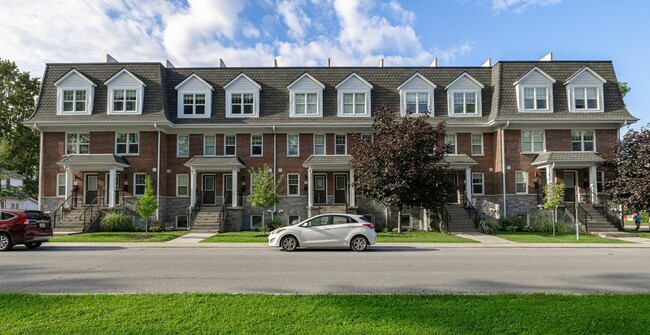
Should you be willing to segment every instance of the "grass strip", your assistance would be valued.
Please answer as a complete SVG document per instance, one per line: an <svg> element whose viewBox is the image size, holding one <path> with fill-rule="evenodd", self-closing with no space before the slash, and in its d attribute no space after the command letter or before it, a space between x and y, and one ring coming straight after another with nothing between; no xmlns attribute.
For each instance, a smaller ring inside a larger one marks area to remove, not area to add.
<svg viewBox="0 0 650 335"><path fill-rule="evenodd" d="M377 242L380 243L476 243L476 241L459 237L454 235L435 232L404 232L399 234L391 233L385 233L381 232L377 234ZM268 239L268 235L258 231L244 231L242 232L233 232L221 233L203 240L204 243L267 243Z"/></svg>
<svg viewBox="0 0 650 335"><path fill-rule="evenodd" d="M577 241L575 233L557 233L554 237L551 232L494 232L492 235L505 239L519 243L629 243L629 242L616 239L608 238L587 234L580 234L579 239Z"/></svg>
<svg viewBox="0 0 650 335"><path fill-rule="evenodd" d="M89 233L69 235L67 236L55 237L49 242L94 242L98 243L105 242L163 242L168 241L183 235L187 234L187 231L173 231L169 232L151 232L147 234L143 232L105 232Z"/></svg>
<svg viewBox="0 0 650 335"><path fill-rule="evenodd" d="M650 295L451 295L318 295L312 296L272 295L182 294L95 295L46 295L10 293L0 295L0 334L209 334L438 334L647 334L650 317L650 301ZM629 311L640 311L632 316Z"/></svg>

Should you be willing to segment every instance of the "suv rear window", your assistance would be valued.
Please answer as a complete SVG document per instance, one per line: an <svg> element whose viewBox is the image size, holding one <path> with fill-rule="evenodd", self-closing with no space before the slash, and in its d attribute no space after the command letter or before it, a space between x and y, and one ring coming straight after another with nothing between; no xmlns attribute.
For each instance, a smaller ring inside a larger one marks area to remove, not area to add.
<svg viewBox="0 0 650 335"><path fill-rule="evenodd" d="M43 213L39 211L25 211L25 213L31 221L32 220L50 220L50 217Z"/></svg>

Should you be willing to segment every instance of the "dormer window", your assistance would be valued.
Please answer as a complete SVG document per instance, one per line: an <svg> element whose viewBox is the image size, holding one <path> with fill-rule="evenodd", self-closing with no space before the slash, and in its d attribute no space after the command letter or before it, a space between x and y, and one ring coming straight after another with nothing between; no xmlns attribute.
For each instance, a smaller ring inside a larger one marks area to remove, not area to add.
<svg viewBox="0 0 650 335"><path fill-rule="evenodd" d="M211 85L196 74L192 74L182 82L175 87L178 93L178 107L177 118L209 118L211 115L211 109L212 93L213 89Z"/></svg>
<svg viewBox="0 0 650 335"><path fill-rule="evenodd" d="M421 115L427 112L433 113L433 93L436 85L431 82L418 73L416 73L398 87L400 94L400 115L405 116L407 111L413 116Z"/></svg>
<svg viewBox="0 0 650 335"><path fill-rule="evenodd" d="M517 96L517 103L519 112L552 113L553 111L553 84L557 81L535 66L534 68L514 83Z"/></svg>
<svg viewBox="0 0 650 335"><path fill-rule="evenodd" d="M368 117L371 115L370 110L370 92L373 86L355 73L353 73L336 86L338 99L338 117Z"/></svg>
<svg viewBox="0 0 650 335"><path fill-rule="evenodd" d="M205 115L206 111L206 99L205 94L183 94L183 115Z"/></svg>
<svg viewBox="0 0 650 335"><path fill-rule="evenodd" d="M117 73L105 82L105 84L108 88L108 103L107 114L142 114L145 83L126 69L123 69Z"/></svg>
<svg viewBox="0 0 650 335"><path fill-rule="evenodd" d="M226 116L234 118L249 117L259 117L259 93L261 89L261 86L244 74L242 73L228 83L224 87L226 91Z"/></svg>
<svg viewBox="0 0 650 335"><path fill-rule="evenodd" d="M73 69L53 84L57 87L57 115L88 115L92 114L94 89L96 86L93 82L74 69Z"/></svg>
<svg viewBox="0 0 650 335"><path fill-rule="evenodd" d="M313 77L307 73L305 73L289 85L287 88L290 92L290 117L322 117L322 97L325 86Z"/></svg>
<svg viewBox="0 0 650 335"><path fill-rule="evenodd" d="M463 73L444 88L447 90L449 117L474 117L482 115L481 100L481 92L484 87L485 86L467 73Z"/></svg>
<svg viewBox="0 0 650 335"><path fill-rule="evenodd" d="M585 67L570 77L565 84L566 86L570 112L604 112L603 103L604 97L603 90L603 86L607 81L602 77L588 67Z"/></svg>

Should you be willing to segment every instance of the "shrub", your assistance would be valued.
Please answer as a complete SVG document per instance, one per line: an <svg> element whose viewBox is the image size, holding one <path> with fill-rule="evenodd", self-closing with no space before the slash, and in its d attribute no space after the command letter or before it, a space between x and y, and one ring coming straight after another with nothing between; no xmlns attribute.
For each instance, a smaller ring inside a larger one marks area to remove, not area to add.
<svg viewBox="0 0 650 335"><path fill-rule="evenodd" d="M501 230L501 224L500 220L490 219L486 220L481 220L478 228L479 232L487 234L491 234L493 232Z"/></svg>
<svg viewBox="0 0 650 335"><path fill-rule="evenodd" d="M271 231L272 230L274 230L282 226L281 221L275 219L268 222L267 223L267 229Z"/></svg>
<svg viewBox="0 0 650 335"><path fill-rule="evenodd" d="M172 231L175 230L175 226L173 223L165 221L153 221L149 223L149 231L154 232Z"/></svg>
<svg viewBox="0 0 650 335"><path fill-rule="evenodd" d="M115 211L106 214L102 219L100 223L100 231L107 232L114 232L133 231L134 227L133 221L130 216L120 211Z"/></svg>

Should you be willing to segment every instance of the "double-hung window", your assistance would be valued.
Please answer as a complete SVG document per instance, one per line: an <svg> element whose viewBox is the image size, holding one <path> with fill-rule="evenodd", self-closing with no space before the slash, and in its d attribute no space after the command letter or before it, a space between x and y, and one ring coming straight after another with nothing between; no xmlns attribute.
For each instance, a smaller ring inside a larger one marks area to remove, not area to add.
<svg viewBox="0 0 650 335"><path fill-rule="evenodd" d="M294 112L295 116L299 116L318 115L318 93L295 93L294 99L295 99Z"/></svg>
<svg viewBox="0 0 650 335"><path fill-rule="evenodd" d="M453 95L453 104L454 114L476 114L477 112L476 106L477 102L476 95L478 95L474 92L454 92Z"/></svg>
<svg viewBox="0 0 650 335"><path fill-rule="evenodd" d="M66 174L64 173L61 173L57 174L57 196L60 197L65 197L66 195Z"/></svg>
<svg viewBox="0 0 650 335"><path fill-rule="evenodd" d="M299 156L299 135L297 134L288 134L287 137L287 156Z"/></svg>
<svg viewBox="0 0 650 335"><path fill-rule="evenodd" d="M571 134L572 138L572 150L575 151L591 151L591 152L595 151L595 147L594 130L572 130Z"/></svg>
<svg viewBox="0 0 650 335"><path fill-rule="evenodd" d="M546 87L524 87L524 110L548 110L548 91Z"/></svg>
<svg viewBox="0 0 650 335"><path fill-rule="evenodd" d="M316 155L325 155L326 150L325 141L325 135L323 134L314 134L313 154Z"/></svg>
<svg viewBox="0 0 650 335"><path fill-rule="evenodd" d="M336 135L335 136L335 154L338 155L343 155L347 154L347 150L346 135L344 134L338 134Z"/></svg>
<svg viewBox="0 0 650 335"><path fill-rule="evenodd" d="M231 134L229 135L225 135L224 146L224 155L229 156L235 156L236 154L236 136L235 134Z"/></svg>
<svg viewBox="0 0 650 335"><path fill-rule="evenodd" d="M74 133L70 133L66 135L66 154L89 154L90 137L88 133L84 133L78 134Z"/></svg>
<svg viewBox="0 0 650 335"><path fill-rule="evenodd" d="M206 94L183 94L183 115L204 115L206 112Z"/></svg>
<svg viewBox="0 0 650 335"><path fill-rule="evenodd" d="M124 155L129 154L133 155L135 154L139 154L139 148L140 138L139 133L116 133L116 154L122 154Z"/></svg>
<svg viewBox="0 0 650 335"><path fill-rule="evenodd" d="M574 87L574 105L576 110L595 110L599 109L599 103L598 99L599 95L598 88L596 87Z"/></svg>
<svg viewBox="0 0 650 335"><path fill-rule="evenodd" d="M484 194L484 174L482 173L472 173L472 193L475 194L480 194L478 195Z"/></svg>
<svg viewBox="0 0 650 335"><path fill-rule="evenodd" d="M137 95L135 89L114 89L113 92L113 112L136 112L137 100Z"/></svg>
<svg viewBox="0 0 650 335"><path fill-rule="evenodd" d="M232 93L231 98L231 115L254 115L254 93Z"/></svg>
<svg viewBox="0 0 650 335"><path fill-rule="evenodd" d="M604 171L597 171L596 176L596 185L597 193L601 193L604 192Z"/></svg>
<svg viewBox="0 0 650 335"><path fill-rule="evenodd" d="M366 103L366 97L365 93L343 93L343 114L352 116L355 115L366 115L366 109L365 111Z"/></svg>
<svg viewBox="0 0 650 335"><path fill-rule="evenodd" d="M214 135L206 135L204 136L203 155L208 156L215 156L216 154L216 136Z"/></svg>
<svg viewBox="0 0 650 335"><path fill-rule="evenodd" d="M252 134L251 137L251 156L262 156L263 154L263 136L260 134Z"/></svg>
<svg viewBox="0 0 650 335"><path fill-rule="evenodd" d="M299 174L296 174L292 173L287 175L287 185L288 195L291 196L295 196L299 195Z"/></svg>
<svg viewBox="0 0 650 335"><path fill-rule="evenodd" d="M456 148L457 150L456 139L456 134L446 134L445 139L446 149L446 153L449 154L455 154L457 153Z"/></svg>
<svg viewBox="0 0 650 335"><path fill-rule="evenodd" d="M63 90L63 112L68 112L72 113L77 112L86 112L86 106L87 98L86 96L87 92L84 88L84 90Z"/></svg>
<svg viewBox="0 0 650 335"><path fill-rule="evenodd" d="M480 156L484 154L483 149L483 135L482 133L480 134L471 134L472 155L475 156Z"/></svg>
<svg viewBox="0 0 650 335"><path fill-rule="evenodd" d="M188 157L189 155L189 136L187 135L177 135L177 152L176 156L179 157Z"/></svg>
<svg viewBox="0 0 650 335"><path fill-rule="evenodd" d="M528 192L528 175L527 171L516 171L515 175L516 191L517 194L527 194Z"/></svg>
<svg viewBox="0 0 650 335"><path fill-rule="evenodd" d="M429 94L426 92L408 92L405 94L406 98L406 110L412 114L422 114L429 110Z"/></svg>
<svg viewBox="0 0 650 335"><path fill-rule="evenodd" d="M135 173L134 176L134 187L133 189L134 193L132 193L136 196L140 196L144 195L146 174L144 173Z"/></svg>
<svg viewBox="0 0 650 335"><path fill-rule="evenodd" d="M522 152L526 153L530 153L534 152L535 153L542 152L544 147L544 130L523 131L522 129L521 134Z"/></svg>
<svg viewBox="0 0 650 335"><path fill-rule="evenodd" d="M181 197L187 197L189 194L189 188L188 186L189 182L189 178L187 174L177 174L176 183L177 192L176 190L176 196Z"/></svg>

